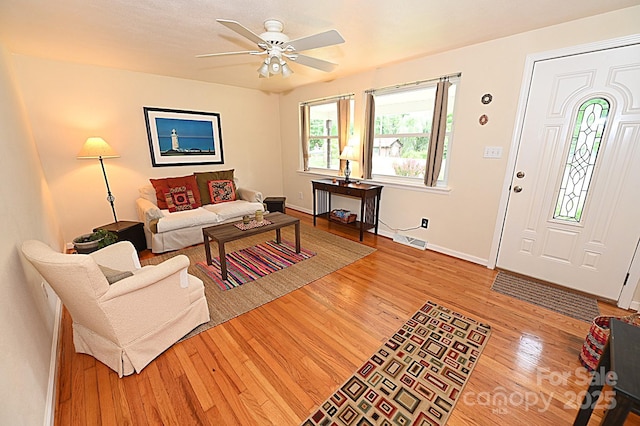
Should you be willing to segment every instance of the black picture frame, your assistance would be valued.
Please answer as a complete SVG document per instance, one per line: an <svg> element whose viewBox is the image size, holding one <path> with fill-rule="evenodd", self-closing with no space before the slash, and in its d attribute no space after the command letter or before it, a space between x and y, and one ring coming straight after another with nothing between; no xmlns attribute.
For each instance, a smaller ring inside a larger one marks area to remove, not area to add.
<svg viewBox="0 0 640 426"><path fill-rule="evenodd" d="M143 107L151 158L153 167L217 164L224 164L222 137L220 114L211 112L193 111L151 107Z"/></svg>

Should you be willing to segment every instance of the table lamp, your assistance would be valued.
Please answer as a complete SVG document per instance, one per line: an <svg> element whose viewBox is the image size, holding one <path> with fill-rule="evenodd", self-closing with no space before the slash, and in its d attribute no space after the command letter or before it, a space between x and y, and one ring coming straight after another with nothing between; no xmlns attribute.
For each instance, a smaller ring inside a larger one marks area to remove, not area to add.
<svg viewBox="0 0 640 426"><path fill-rule="evenodd" d="M103 139L99 137L90 137L85 142L77 156L78 159L99 159L105 181L107 192L107 199L110 203L115 223L118 222L114 205L115 198L111 193L103 161L106 158L117 158L121 156Z"/></svg>
<svg viewBox="0 0 640 426"><path fill-rule="evenodd" d="M350 182L350 175L351 171L350 166L350 161L355 161L359 159L355 147L349 144L347 144L343 149L343 150L339 157L342 160L346 160L346 166L344 170L345 182Z"/></svg>

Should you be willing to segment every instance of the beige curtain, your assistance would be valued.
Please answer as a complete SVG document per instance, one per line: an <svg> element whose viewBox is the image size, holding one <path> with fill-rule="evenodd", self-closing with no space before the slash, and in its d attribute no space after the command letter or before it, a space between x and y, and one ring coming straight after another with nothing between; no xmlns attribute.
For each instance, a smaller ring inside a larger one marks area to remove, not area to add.
<svg viewBox="0 0 640 426"><path fill-rule="evenodd" d="M444 150L444 143L446 130L447 112L448 89L451 84L447 78L439 82L437 86L431 132L428 151L426 169L424 182L426 186L435 187L441 167Z"/></svg>
<svg viewBox="0 0 640 426"><path fill-rule="evenodd" d="M308 105L300 105L300 110L299 114L300 122L300 136L302 148L303 166L304 171L309 171L309 136L308 131L309 113L309 109Z"/></svg>
<svg viewBox="0 0 640 426"><path fill-rule="evenodd" d="M375 101L373 93L367 93L365 100L365 120L362 139L363 143L362 158L360 163L362 174L363 179L372 179L372 161L375 131Z"/></svg>
<svg viewBox="0 0 640 426"><path fill-rule="evenodd" d="M337 103L338 128L339 146L339 153L341 154L343 150L347 145L349 141L350 125L350 98L344 99L339 99ZM346 160L340 160L339 170L344 170L346 167Z"/></svg>

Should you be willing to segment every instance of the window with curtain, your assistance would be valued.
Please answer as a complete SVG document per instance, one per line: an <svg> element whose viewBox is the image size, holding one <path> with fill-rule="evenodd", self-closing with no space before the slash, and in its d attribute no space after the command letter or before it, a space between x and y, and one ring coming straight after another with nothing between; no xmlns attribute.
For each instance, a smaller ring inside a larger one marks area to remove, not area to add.
<svg viewBox="0 0 640 426"><path fill-rule="evenodd" d="M348 95L323 100L304 103L300 105L300 115L302 139L302 145L304 164L304 170L319 169L335 174L345 167L339 157L341 152L348 142L349 137L353 134L353 116L354 104L353 95Z"/></svg>
<svg viewBox="0 0 640 426"><path fill-rule="evenodd" d="M370 91L367 103L370 130L365 130L367 147L365 156L369 163L365 169L370 178L381 180L403 181L409 183L433 186L446 184L448 161L448 154L450 146L456 90L459 78L454 77L418 84ZM430 153L430 144L434 148ZM444 99L439 99L444 94Z"/></svg>

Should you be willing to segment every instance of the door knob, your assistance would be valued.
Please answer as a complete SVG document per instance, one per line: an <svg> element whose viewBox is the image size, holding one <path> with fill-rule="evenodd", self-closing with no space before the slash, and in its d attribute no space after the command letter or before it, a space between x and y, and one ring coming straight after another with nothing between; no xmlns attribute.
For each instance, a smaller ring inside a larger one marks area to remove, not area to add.
<svg viewBox="0 0 640 426"><path fill-rule="evenodd" d="M518 171L516 175L517 178L524 178L525 174L523 171Z"/></svg>
<svg viewBox="0 0 640 426"><path fill-rule="evenodd" d="M519 193L521 192L523 188L520 186L515 186L513 189L514 192Z"/></svg>

